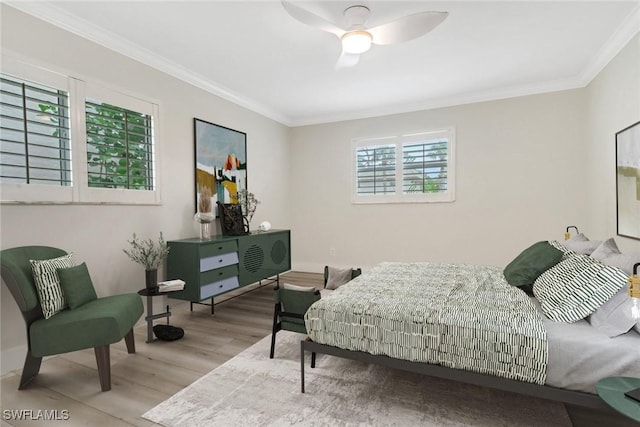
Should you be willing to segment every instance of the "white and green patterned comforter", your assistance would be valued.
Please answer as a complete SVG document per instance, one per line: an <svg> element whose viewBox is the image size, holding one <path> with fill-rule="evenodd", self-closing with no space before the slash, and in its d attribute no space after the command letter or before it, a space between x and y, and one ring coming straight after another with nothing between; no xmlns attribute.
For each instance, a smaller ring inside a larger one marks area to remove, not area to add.
<svg viewBox="0 0 640 427"><path fill-rule="evenodd" d="M504 278L501 268L488 266L417 263L382 263L367 273L362 275L315 303L305 314L306 327L311 338L316 342L341 348L412 361L430 363L544 385L548 357L546 335L542 319L530 299L521 291L509 285Z"/></svg>

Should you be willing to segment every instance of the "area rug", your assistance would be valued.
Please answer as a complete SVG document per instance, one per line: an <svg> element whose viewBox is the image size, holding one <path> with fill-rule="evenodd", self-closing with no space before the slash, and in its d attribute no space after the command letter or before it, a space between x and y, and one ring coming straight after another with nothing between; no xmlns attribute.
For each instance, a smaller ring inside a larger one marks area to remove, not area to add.
<svg viewBox="0 0 640 427"><path fill-rule="evenodd" d="M563 405L559 403L406 372L325 355L318 355L315 369L305 369L305 394L300 393L300 341L305 336L281 330L277 336L275 359L269 359L270 336L268 336L165 401L144 414L143 418L165 426L422 426L572 426Z"/></svg>

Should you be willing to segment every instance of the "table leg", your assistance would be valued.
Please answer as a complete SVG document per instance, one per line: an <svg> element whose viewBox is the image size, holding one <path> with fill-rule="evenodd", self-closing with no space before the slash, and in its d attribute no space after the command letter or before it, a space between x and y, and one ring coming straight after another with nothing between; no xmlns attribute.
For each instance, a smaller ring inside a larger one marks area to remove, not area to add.
<svg viewBox="0 0 640 427"><path fill-rule="evenodd" d="M153 341L153 315L152 302L152 298L151 296L147 296L147 341L145 342L149 343Z"/></svg>

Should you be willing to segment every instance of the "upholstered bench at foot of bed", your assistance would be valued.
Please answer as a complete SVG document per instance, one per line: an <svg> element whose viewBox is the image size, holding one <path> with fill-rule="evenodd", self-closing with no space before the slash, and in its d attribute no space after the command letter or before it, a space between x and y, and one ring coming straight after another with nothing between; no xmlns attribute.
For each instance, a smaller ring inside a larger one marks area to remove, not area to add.
<svg viewBox="0 0 640 427"><path fill-rule="evenodd" d="M34 357L40 357L84 349L97 347L118 342L130 332L132 327L143 313L144 309L140 297L136 294L124 294L98 298L72 310L65 310L48 319L41 318L30 325L31 345L31 352Z"/></svg>

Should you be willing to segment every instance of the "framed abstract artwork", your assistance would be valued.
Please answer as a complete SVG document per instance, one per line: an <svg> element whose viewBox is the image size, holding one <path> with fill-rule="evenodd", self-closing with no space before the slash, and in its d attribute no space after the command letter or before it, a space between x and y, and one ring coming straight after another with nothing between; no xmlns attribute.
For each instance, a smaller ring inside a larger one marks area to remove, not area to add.
<svg viewBox="0 0 640 427"><path fill-rule="evenodd" d="M640 121L616 133L616 189L617 211L617 235L640 240Z"/></svg>
<svg viewBox="0 0 640 427"><path fill-rule="evenodd" d="M246 133L194 118L195 164L195 200L196 212L203 206L210 206L218 217L216 202L227 203L237 203L237 192L247 188L247 164ZM201 200L201 197L211 198L209 200Z"/></svg>

